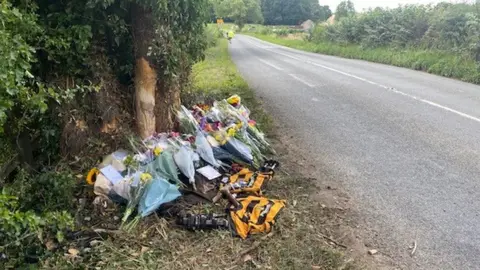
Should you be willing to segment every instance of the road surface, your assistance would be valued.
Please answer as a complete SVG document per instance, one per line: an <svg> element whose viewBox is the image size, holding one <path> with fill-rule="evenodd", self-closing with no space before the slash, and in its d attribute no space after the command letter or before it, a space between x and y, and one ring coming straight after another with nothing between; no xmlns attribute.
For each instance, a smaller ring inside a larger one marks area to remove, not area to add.
<svg viewBox="0 0 480 270"><path fill-rule="evenodd" d="M267 43L251 37L238 35L230 46L230 54L243 76L279 122L284 123L286 127L284 131L295 137L298 149L306 152L310 161L326 166L334 173L333 178L344 186L356 208L364 217L364 225L379 246L375 247L392 257L398 267L406 269L480 269L480 87L475 85L411 70L356 60L351 60L299 51ZM408 247L415 240L418 247L414 257L410 257Z"/></svg>

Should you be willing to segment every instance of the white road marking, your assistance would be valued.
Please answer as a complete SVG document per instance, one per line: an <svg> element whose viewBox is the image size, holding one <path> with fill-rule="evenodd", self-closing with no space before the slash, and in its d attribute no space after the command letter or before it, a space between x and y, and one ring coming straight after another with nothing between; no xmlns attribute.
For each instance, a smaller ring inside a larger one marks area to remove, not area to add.
<svg viewBox="0 0 480 270"><path fill-rule="evenodd" d="M258 59L259 61L267 65L276 69L280 71L284 70L283 69L269 62L262 59Z"/></svg>
<svg viewBox="0 0 480 270"><path fill-rule="evenodd" d="M285 56L290 58L317 66L340 74L377 86L385 89L391 92L410 98L429 105L436 107L463 117L480 123L480 118L470 115L448 107L442 105L419 97L406 93L399 91L392 87L389 87L384 85L355 75L345 72L320 64L314 62L309 60L304 60L290 55L275 51L269 50L274 53Z"/></svg>
<svg viewBox="0 0 480 270"><path fill-rule="evenodd" d="M293 74L287 74L292 77L298 81L302 82L304 84L312 88L313 87L315 87L315 85L309 83Z"/></svg>

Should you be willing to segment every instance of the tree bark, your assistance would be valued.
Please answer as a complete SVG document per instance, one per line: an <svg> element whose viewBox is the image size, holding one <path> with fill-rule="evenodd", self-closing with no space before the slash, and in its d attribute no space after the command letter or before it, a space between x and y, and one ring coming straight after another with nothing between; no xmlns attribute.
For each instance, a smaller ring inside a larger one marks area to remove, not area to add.
<svg viewBox="0 0 480 270"><path fill-rule="evenodd" d="M159 80L157 85L156 104L155 112L157 117L156 120L156 132L168 132L175 128L175 122L176 112L180 109L181 103L181 89L187 85L190 74L191 68L187 63L185 58L181 57L180 58L178 74L173 79L167 80Z"/></svg>
<svg viewBox="0 0 480 270"><path fill-rule="evenodd" d="M132 3L131 15L132 19L132 30L134 46L135 62L135 94L136 116L136 121L139 134L142 138L146 138L152 135L155 131L156 120L155 109L155 99L157 83L157 72L153 65L149 55L149 51L152 45L155 33L155 26L153 18L152 10L146 8L136 3Z"/></svg>
<svg viewBox="0 0 480 270"><path fill-rule="evenodd" d="M166 132L170 131L174 128L176 111L180 108L180 97L181 85L179 81L176 79L169 82L163 81L158 83L158 90L156 94L156 105L155 109L156 119L156 132Z"/></svg>

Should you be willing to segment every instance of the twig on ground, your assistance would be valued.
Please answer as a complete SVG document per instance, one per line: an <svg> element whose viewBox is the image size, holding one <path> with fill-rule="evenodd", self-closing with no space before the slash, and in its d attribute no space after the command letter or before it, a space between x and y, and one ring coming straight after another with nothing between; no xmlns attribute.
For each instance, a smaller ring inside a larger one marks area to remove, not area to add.
<svg viewBox="0 0 480 270"><path fill-rule="evenodd" d="M100 233L113 234L113 235L118 234L120 234L124 231L118 230L110 230L98 228L97 229L93 228L90 229L95 233L100 234Z"/></svg>
<svg viewBox="0 0 480 270"><path fill-rule="evenodd" d="M413 247L411 247L412 251L410 255L413 256L414 256L415 253L417 248L417 244L416 239L413 244Z"/></svg>
<svg viewBox="0 0 480 270"><path fill-rule="evenodd" d="M242 252L238 255L237 263L240 261L242 261L244 256L258 248L263 242L263 241L272 236L275 233L271 232L266 235L261 237L258 241L254 242L251 247L246 250Z"/></svg>
<svg viewBox="0 0 480 270"><path fill-rule="evenodd" d="M281 168L279 170L283 173L288 176L290 176L290 174L285 170Z"/></svg>
<svg viewBox="0 0 480 270"><path fill-rule="evenodd" d="M348 249L348 247L340 243L339 243L335 240L321 233L319 233L320 236L336 245L337 246L347 249Z"/></svg>

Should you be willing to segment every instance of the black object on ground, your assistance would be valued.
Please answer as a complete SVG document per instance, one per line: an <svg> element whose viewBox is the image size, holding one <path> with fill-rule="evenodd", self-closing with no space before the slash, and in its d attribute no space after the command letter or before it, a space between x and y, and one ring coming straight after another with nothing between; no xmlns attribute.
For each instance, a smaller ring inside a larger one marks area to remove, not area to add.
<svg viewBox="0 0 480 270"><path fill-rule="evenodd" d="M208 230L219 229L230 230L230 223L226 215L215 215L211 214L207 215L203 214L188 214L184 215L179 215L177 218L177 224L184 227L189 230Z"/></svg>

